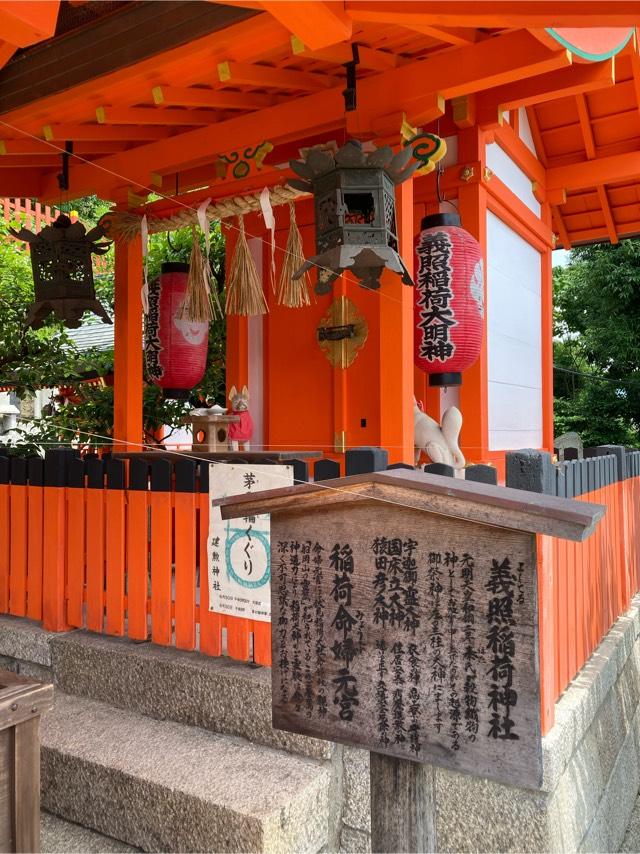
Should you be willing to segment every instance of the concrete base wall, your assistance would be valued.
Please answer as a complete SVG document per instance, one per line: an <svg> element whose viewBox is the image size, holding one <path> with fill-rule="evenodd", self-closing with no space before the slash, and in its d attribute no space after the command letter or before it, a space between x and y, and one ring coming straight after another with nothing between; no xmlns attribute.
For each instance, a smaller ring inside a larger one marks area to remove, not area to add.
<svg viewBox="0 0 640 854"><path fill-rule="evenodd" d="M556 706L556 724L543 741L544 781L540 791L510 787L472 776L436 769L438 851L524 851L585 852L620 851L640 787L640 597L636 597L629 612L619 619ZM331 758L334 779L332 797L336 824L329 834L333 848L348 852L370 851L370 810L368 752L356 749L336 747ZM56 637L31 626L24 632L24 622L0 617L0 667L8 667L55 680Z"/></svg>

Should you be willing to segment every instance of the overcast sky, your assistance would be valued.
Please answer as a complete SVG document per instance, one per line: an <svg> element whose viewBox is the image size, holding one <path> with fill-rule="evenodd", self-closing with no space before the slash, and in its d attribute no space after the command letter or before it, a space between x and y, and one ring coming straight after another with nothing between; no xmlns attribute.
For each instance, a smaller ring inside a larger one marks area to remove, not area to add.
<svg viewBox="0 0 640 854"><path fill-rule="evenodd" d="M569 263L569 257L570 253L566 250L562 249L557 249L552 252L552 266L567 266Z"/></svg>

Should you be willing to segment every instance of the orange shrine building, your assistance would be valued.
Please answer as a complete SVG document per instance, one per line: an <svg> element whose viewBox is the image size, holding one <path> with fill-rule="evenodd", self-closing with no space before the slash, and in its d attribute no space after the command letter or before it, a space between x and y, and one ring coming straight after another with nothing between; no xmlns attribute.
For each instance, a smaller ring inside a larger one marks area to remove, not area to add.
<svg viewBox="0 0 640 854"><path fill-rule="evenodd" d="M413 268L413 241L424 213L458 210L464 228L481 242L486 270L485 334L481 355L458 389L427 389L425 375L412 367L412 292L387 272L380 293L365 292L345 275L332 293L299 310L278 306L270 287L270 240L261 213L246 216L246 229L263 276L269 313L255 317L228 317L227 386L249 386L256 425L255 447L318 448L339 455L346 447L386 446L392 462L413 460L413 393L437 420L448 404L457 402L463 414L462 449L469 461L502 464L505 450L521 447L552 448L551 254L554 248L634 234L640 220L637 204L638 74L633 4L547 6L500 3L453 3L449 12L430 13L418 4L354 3L214 4L167 3L138 9L89 3L57 3L8 4L2 13L5 65L0 74L0 194L56 202L62 150L71 142L69 194L94 194L147 217L165 217L194 209L208 196L216 201L284 185L292 174L287 162L311 145L354 138L399 146L402 124L435 132L447 142L438 203L435 171L401 186L397 200L401 256ZM116 245L116 439L135 444L141 441L140 247L135 241ZM347 297L367 325L367 341L349 368L333 367L317 344L317 329L333 301ZM262 161L220 177L220 159L241 157L266 141L272 148ZM303 197L295 204L307 257L315 252L312 203ZM358 46L357 110L344 112L345 66ZM277 277L289 223L287 204L275 208ZM573 46L564 28L603 28L600 43ZM163 35L129 46L132 29L148 27L151 13ZM87 53L116 38L127 58L111 49L88 61ZM233 216L224 227L231 252L238 229ZM164 197L140 206L152 192Z"/></svg>
<svg viewBox="0 0 640 854"><path fill-rule="evenodd" d="M115 273L114 453L142 449L143 339L143 216L151 233L198 223L197 211L208 199L222 225L229 271L242 221L268 309L256 315L227 314L226 389L248 387L254 427L252 450L320 453L343 464L346 450L368 446L387 449L389 464L414 462L414 397L437 422L452 404L462 411L461 449L469 463L491 464L505 482L505 454L522 449L553 452L552 251L640 234L640 6L636 0L458 0L437 4L401 0L230 0L226 2L96 2L83 0L0 2L0 197L34 199L47 206L93 194L112 203ZM79 486L0 482L0 576L0 612L37 621L52 633L78 628L220 656L271 664L270 624L210 613L204 579L209 511L208 494L177 489L169 476L158 492L92 488L83 471ZM415 274L414 242L424 216L457 211L463 227L480 245L484 271L484 329L479 357L456 386L432 387L414 363L414 290L385 268L379 290L364 290L349 272L337 278L327 294L313 293L318 270L311 270L310 303L294 309L280 304L276 293L294 210L307 260L317 254L313 197L287 186L295 176L290 164L318 146L333 150L355 138L369 151L389 144L396 153L414 136L428 133L446 142L445 158L396 186L397 250L409 272ZM542 732L551 739L570 718L577 757L580 740L575 706L556 714L563 696L614 624L629 645L632 598L640 588L639 536L640 459L623 450L601 462L584 460L595 477L560 494L606 504L609 510L592 540L573 545L539 536L540 661ZM560 776L547 779L531 833L511 842L511 849L614 850L619 836L588 837L609 784L619 766L602 771L602 788L567 831L555 811ZM492 795L487 793L487 815L459 818L480 795L445 779L457 816L446 818L449 850L461 850L455 822L491 828ZM319 329L350 324L357 328L357 347L323 347ZM276 225L271 230L260 199L266 187ZM145 539L147 512L162 523ZM69 190L61 192L57 176L67 170ZM164 845L196 845L168 835ZM628 713L627 694L610 701L617 704ZM152 845L131 831L130 844Z"/></svg>

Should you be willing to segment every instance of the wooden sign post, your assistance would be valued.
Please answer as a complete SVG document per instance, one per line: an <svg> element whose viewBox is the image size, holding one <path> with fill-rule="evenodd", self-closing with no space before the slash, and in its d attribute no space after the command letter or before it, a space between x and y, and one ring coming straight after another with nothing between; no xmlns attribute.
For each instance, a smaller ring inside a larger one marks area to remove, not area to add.
<svg viewBox="0 0 640 854"><path fill-rule="evenodd" d="M436 851L435 806L432 764L530 788L542 785L542 765L538 663L537 532L577 540L585 539L605 510L602 506L401 470L364 475L230 499L222 509L223 518L271 513L272 667L273 725L278 728L371 750L372 846L374 851Z"/></svg>

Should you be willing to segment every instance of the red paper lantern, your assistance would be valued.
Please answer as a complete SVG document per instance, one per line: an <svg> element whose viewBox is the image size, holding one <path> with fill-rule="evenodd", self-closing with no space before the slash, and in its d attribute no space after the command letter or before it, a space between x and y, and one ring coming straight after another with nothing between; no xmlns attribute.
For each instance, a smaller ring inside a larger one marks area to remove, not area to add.
<svg viewBox="0 0 640 854"><path fill-rule="evenodd" d="M416 240L416 266L414 306L414 359L417 367L429 374L429 385L434 386L459 385L462 380L461 373L476 361L480 353L484 323L484 284L482 252L478 241L462 228L458 214L436 214L422 219L421 231Z"/></svg>
<svg viewBox="0 0 640 854"><path fill-rule="evenodd" d="M145 358L149 379L162 388L166 398L187 399L190 391L202 380L206 366L209 324L180 318L180 314L187 288L189 265L184 263L164 263L161 268L161 276L149 284L149 309L145 324Z"/></svg>

